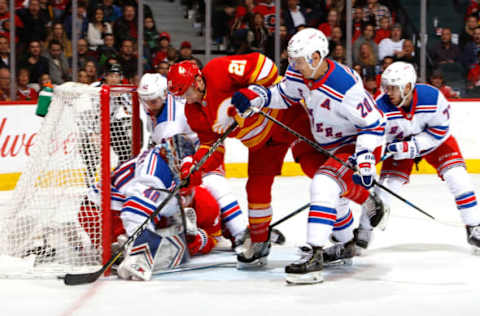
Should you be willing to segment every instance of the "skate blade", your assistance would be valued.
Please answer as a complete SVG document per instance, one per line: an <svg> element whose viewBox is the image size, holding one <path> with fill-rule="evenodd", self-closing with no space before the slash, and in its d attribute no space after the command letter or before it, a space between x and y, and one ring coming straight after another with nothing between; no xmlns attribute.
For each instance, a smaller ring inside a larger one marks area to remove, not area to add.
<svg viewBox="0 0 480 316"><path fill-rule="evenodd" d="M353 259L351 258L344 258L346 259L341 259L333 261L328 262L324 262L324 266L328 267L343 266L351 266L353 263Z"/></svg>
<svg viewBox="0 0 480 316"><path fill-rule="evenodd" d="M268 261L267 257L263 257L248 263L244 262L237 261L237 270L260 270L266 268Z"/></svg>
<svg viewBox="0 0 480 316"><path fill-rule="evenodd" d="M297 274L287 273L285 279L286 277L286 280L287 284L296 285L304 285L321 283L324 281L322 271L314 271L316 272L312 272L303 274Z"/></svg>

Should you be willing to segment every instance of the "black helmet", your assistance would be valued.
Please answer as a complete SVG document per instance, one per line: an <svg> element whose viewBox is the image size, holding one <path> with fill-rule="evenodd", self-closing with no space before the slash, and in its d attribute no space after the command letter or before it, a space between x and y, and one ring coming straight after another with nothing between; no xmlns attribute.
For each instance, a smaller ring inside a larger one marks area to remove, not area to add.
<svg viewBox="0 0 480 316"><path fill-rule="evenodd" d="M117 73L122 74L122 69L120 64L119 64L113 63L115 64L109 64L111 65L107 66L106 73Z"/></svg>

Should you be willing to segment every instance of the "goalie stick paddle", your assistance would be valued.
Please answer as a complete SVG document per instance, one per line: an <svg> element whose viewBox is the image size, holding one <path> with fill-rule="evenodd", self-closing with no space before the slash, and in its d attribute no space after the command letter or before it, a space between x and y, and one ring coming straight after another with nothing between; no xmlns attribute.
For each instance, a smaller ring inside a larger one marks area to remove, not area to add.
<svg viewBox="0 0 480 316"><path fill-rule="evenodd" d="M289 127L285 124L279 121L268 114L264 112L259 110L255 110L255 112L260 114L270 120L298 138L307 143L318 151L331 158L335 160L344 166L356 172L359 170L355 167L350 165L329 152L323 148L317 143L307 138L303 135L297 132ZM434 217L417 206L386 187L374 180L374 184L395 197L418 211L434 220Z"/></svg>
<svg viewBox="0 0 480 316"><path fill-rule="evenodd" d="M212 145L208 152L200 159L190 171L186 178L164 199L156 209L135 231L125 242L98 271L89 273L73 274L66 274L63 278L65 285L78 285L92 283L94 282L108 269L118 260L125 250L147 227L149 222L153 220L154 217L158 215L168 202L179 193L180 189L188 185L189 179L192 174L200 169L201 167L223 142L233 130L237 127L238 123L234 121L227 129Z"/></svg>

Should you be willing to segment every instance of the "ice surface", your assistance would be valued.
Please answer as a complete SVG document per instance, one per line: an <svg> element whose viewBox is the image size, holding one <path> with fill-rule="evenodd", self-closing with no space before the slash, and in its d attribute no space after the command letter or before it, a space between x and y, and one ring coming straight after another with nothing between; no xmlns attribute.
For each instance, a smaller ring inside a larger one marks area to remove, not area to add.
<svg viewBox="0 0 480 316"><path fill-rule="evenodd" d="M480 304L480 257L472 255L453 199L449 194L445 184L434 175L415 175L401 193L405 197L435 216L439 221L433 221L400 202L394 201L391 217L386 230L377 232L369 250L354 260L353 266L342 266L325 269L325 283L311 286L287 286L284 281L283 266L295 258L295 247L305 242L306 211L278 226L286 234L287 242L285 246L273 248L268 269L261 272L236 271L232 266L210 269L157 275L151 282L128 282L106 277L93 285L66 287L60 280L0 280L1 315L214 315L378 315L382 316L397 315L477 315ZM273 193L274 221L308 202L309 180L303 177L277 178ZM194 263L235 262L235 257L231 253L217 252L211 255L195 259ZM231 179L233 190L238 194L242 207L246 206L244 190L245 179ZM480 175L473 175L476 191L480 188ZM353 207L354 215L358 215L358 207ZM8 193L2 195L4 199L8 199Z"/></svg>

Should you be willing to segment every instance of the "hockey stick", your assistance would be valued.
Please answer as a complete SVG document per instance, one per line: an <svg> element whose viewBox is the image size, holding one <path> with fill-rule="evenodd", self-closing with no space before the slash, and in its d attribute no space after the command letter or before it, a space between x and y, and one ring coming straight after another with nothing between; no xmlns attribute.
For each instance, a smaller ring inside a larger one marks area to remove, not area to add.
<svg viewBox="0 0 480 316"><path fill-rule="evenodd" d="M298 214L307 208L310 207L310 203L307 203L307 204L288 214L282 218L271 224L269 227L271 229L289 219L294 216Z"/></svg>
<svg viewBox="0 0 480 316"><path fill-rule="evenodd" d="M190 171L186 178L164 199L156 209L135 231L101 268L101 269L95 272L78 274L71 274L67 273L63 278L66 285L76 285L92 283L94 282L108 269L119 259L129 245L131 245L134 241L147 227L150 222L154 219L173 197L179 193L180 189L188 185L190 176L195 172L199 170L206 161L216 150L233 130L237 127L238 123L234 121L228 128L212 145L208 152L200 159Z"/></svg>
<svg viewBox="0 0 480 316"><path fill-rule="evenodd" d="M298 138L307 143L318 151L327 156L333 159L341 164L346 167L354 171L354 172L358 172L357 166L352 166L348 164L344 161L340 159L323 148L317 143L307 138L271 116L264 112L259 110L255 110L255 112L260 114L286 130L290 133L294 135ZM386 187L379 183L374 179L373 184L379 187L392 195L403 202L412 207L418 211L434 220L436 219L431 215L412 203Z"/></svg>

